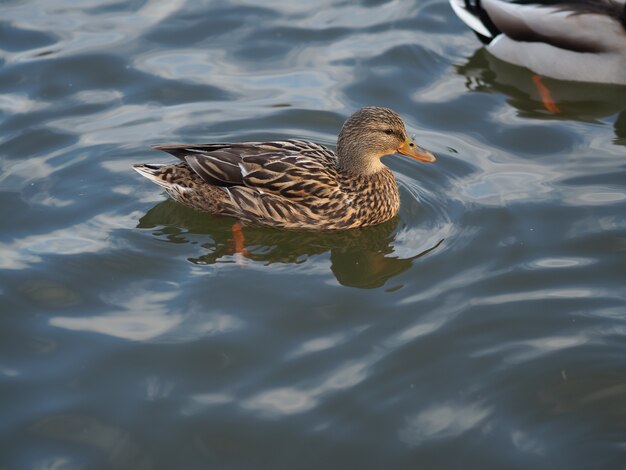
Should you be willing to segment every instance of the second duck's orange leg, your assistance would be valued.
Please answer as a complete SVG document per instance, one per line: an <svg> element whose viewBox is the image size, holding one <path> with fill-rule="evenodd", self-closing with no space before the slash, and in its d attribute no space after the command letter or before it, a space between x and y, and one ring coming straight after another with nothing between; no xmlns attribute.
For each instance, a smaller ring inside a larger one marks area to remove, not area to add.
<svg viewBox="0 0 626 470"><path fill-rule="evenodd" d="M549 111L555 114L560 112L559 108L552 99L549 89L543 84L540 76L535 74L533 77L533 81L541 97L544 107Z"/></svg>

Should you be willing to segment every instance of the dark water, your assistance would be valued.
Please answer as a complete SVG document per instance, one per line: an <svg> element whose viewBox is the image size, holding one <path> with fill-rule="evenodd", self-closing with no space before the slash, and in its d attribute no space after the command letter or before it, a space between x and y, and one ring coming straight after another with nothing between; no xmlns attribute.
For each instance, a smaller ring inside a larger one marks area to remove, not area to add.
<svg viewBox="0 0 626 470"><path fill-rule="evenodd" d="M543 80L561 112L545 109L530 72L490 58L442 0L418 2L239 2L48 0L41 2L4 1L0 11L0 469L433 468L623 468L626 463L626 89ZM235 252L230 219L202 215L170 202L155 186L129 169L132 162L166 162L170 158L149 148L155 143L247 140L298 137L332 145L341 123L351 112L364 105L386 105L401 113L417 142L438 154L438 164L427 166L398 157L386 158L401 186L402 206L398 219L371 229L335 234L301 234L265 229L245 228L247 256Z"/></svg>

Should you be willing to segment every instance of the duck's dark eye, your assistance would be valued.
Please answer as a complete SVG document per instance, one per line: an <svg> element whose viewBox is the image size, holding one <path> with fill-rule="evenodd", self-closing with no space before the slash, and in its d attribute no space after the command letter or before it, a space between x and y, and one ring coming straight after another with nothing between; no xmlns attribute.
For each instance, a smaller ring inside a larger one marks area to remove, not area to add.
<svg viewBox="0 0 626 470"><path fill-rule="evenodd" d="M384 131L387 135L391 135L393 134L393 130L392 129L388 129Z"/></svg>

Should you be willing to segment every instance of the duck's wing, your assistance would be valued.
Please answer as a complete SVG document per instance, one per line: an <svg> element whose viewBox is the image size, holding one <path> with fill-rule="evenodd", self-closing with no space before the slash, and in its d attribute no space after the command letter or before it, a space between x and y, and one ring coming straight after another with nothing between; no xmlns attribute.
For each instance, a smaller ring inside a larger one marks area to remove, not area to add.
<svg viewBox="0 0 626 470"><path fill-rule="evenodd" d="M336 156L332 151L316 143L300 140L227 144L175 145L166 145L154 147L174 155L188 164L194 172L209 184L227 188L232 195L234 190L245 188L255 191L260 195L269 194L300 202L316 198L332 197L339 189L336 167Z"/></svg>
<svg viewBox="0 0 626 470"><path fill-rule="evenodd" d="M317 229L323 226L327 228L340 228L339 215L345 213L347 198L339 185L335 154L324 147L308 141L290 140L273 142L236 144L213 144L186 146L158 146L157 148L171 153L187 163L192 170L210 185L219 187L225 195L219 212L259 224L288 228Z"/></svg>
<svg viewBox="0 0 626 470"><path fill-rule="evenodd" d="M487 13L488 18L498 30L511 39L523 42L539 42L549 44L558 48L578 52L619 52L626 53L626 23L625 0L569 0L565 1L545 0L481 0L478 5Z"/></svg>
<svg viewBox="0 0 626 470"><path fill-rule="evenodd" d="M170 153L186 163L205 181L210 184L223 187L240 186L268 185L272 176L278 173L287 171L296 172L297 167L308 168L310 172L321 171L327 167L333 166L335 156L331 151L322 146L312 142L300 140L236 143L215 143L191 145L158 145L153 148Z"/></svg>
<svg viewBox="0 0 626 470"><path fill-rule="evenodd" d="M249 142L247 143L214 143L187 145L159 145L152 147L169 153L186 163L206 182L213 185L226 187L244 184L241 165L243 158L247 156L272 155L278 156L292 153L286 143L272 142Z"/></svg>

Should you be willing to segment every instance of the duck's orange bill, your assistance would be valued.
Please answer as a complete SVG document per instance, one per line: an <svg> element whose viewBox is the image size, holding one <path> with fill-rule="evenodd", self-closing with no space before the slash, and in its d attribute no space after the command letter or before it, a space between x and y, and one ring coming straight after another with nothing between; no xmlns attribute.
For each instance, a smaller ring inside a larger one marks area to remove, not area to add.
<svg viewBox="0 0 626 470"><path fill-rule="evenodd" d="M431 163L436 161L435 156L430 152L416 145L411 139L407 137L400 147L398 147L397 152L403 155L408 156L417 160L423 162Z"/></svg>

